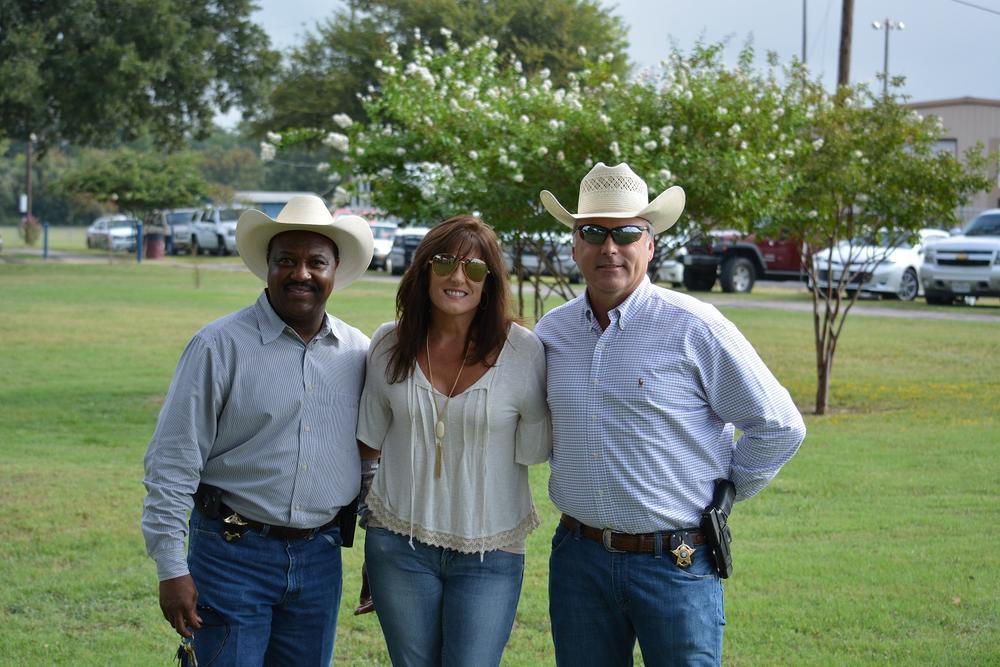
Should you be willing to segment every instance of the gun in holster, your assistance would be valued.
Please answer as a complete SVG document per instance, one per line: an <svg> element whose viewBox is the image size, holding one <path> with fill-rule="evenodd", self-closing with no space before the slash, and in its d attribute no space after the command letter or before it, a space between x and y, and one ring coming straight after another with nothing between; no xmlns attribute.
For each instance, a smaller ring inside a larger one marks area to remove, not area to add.
<svg viewBox="0 0 1000 667"><path fill-rule="evenodd" d="M217 519L220 514L220 508L222 504L222 489L202 483L198 487L193 496L195 508L204 516L209 519Z"/></svg>
<svg viewBox="0 0 1000 667"><path fill-rule="evenodd" d="M355 533L357 522L357 514L359 497L355 497L349 504L341 508L338 514L338 518L342 542L342 547L349 548L353 546Z"/></svg>
<svg viewBox="0 0 1000 667"><path fill-rule="evenodd" d="M729 479L717 479L715 483L712 503L703 511L701 521L701 530L705 535L710 546L713 559L720 578L727 578L731 576L733 568L730 545L732 540L731 530L728 525L728 518L735 500L736 493L734 484Z"/></svg>

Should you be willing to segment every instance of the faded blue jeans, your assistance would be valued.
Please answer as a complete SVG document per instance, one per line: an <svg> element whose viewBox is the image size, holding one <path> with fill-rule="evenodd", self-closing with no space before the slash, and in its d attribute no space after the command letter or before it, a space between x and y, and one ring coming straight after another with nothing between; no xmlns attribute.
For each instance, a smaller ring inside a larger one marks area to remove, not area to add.
<svg viewBox="0 0 1000 667"><path fill-rule="evenodd" d="M523 580L524 556L498 550L486 552L481 562L479 553L467 554L414 541L411 549L408 537L384 529L371 527L367 531L365 541L366 564L376 611L394 667L452 666L457 667L488 667L498 665L511 632Z"/></svg>
<svg viewBox="0 0 1000 667"><path fill-rule="evenodd" d="M194 634L194 646L200 667L263 665L327 666L331 664L342 585L341 540L339 527L330 528L308 539L282 540L247 531L240 539L228 542L222 538L220 519L209 520L196 510L191 515L188 564L198 592L198 612L205 626Z"/></svg>
<svg viewBox="0 0 1000 667"><path fill-rule="evenodd" d="M717 665L721 663L724 617L722 583L710 561L709 547L697 546L691 566L683 569L676 566L675 559L665 543L660 555L610 552L599 542L582 537L559 524L553 537L549 576L549 596L551 624L557 664L569 667L588 664L609 667L632 665L633 649L637 638L646 667L674 665Z"/></svg>

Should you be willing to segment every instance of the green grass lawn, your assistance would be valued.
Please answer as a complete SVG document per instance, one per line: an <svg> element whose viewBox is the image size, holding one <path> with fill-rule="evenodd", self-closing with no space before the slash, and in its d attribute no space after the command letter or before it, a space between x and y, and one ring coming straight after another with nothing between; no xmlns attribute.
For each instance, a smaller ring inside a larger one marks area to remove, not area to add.
<svg viewBox="0 0 1000 667"><path fill-rule="evenodd" d="M1000 664L1000 498L996 489L1000 473L1000 325L992 322L924 321L858 316L848 321L835 364L830 415L805 417L810 432L801 450L766 491L733 511L735 575L726 582L727 620L725 663L735 665L806 664ZM178 642L158 611L154 564L146 557L138 526L142 499L142 458L178 356L190 336L206 322L253 302L261 286L247 271L196 271L151 263L71 265L30 262L0 265L0 660L4 665L166 665ZM725 312L744 331L805 412L811 409L815 387L810 314L738 307ZM546 496L547 467L535 466L531 479L544 526L530 537L524 589L505 665L552 665L547 619L547 550L557 515ZM376 618L350 616L358 591L361 549L345 550L345 585L335 665L388 664ZM331 298L330 310L369 333L393 315L394 284L364 280ZM13 237L3 229L8 250Z"/></svg>

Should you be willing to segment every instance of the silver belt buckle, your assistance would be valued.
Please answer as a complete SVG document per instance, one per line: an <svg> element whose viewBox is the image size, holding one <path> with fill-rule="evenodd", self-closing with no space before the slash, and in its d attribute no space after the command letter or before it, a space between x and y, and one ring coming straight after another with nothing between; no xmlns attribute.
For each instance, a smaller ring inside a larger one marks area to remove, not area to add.
<svg viewBox="0 0 1000 667"><path fill-rule="evenodd" d="M607 551L614 553L624 553L623 550L616 549L612 547L611 540L613 531L609 528L605 528L602 532L602 541L603 545Z"/></svg>

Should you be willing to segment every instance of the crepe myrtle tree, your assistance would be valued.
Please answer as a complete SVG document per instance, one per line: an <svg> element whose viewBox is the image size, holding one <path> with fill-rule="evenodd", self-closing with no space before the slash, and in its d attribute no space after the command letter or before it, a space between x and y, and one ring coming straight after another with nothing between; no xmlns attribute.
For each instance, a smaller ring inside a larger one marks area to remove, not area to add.
<svg viewBox="0 0 1000 667"><path fill-rule="evenodd" d="M841 87L831 95L819 83L804 78L792 80L799 96L815 113L808 124L798 128L800 141L813 149L797 152L788 164L791 187L783 214L777 215L770 226L803 241L803 268L811 284L817 377L815 412L824 415L830 403L830 382L837 345L847 316L860 294L856 288L900 243L914 239L919 228L933 226L948 228L958 223L957 210L973 193L988 187L987 164L996 164L996 156L986 157L980 145L969 150L960 162L955 156L934 150L942 134L941 120L909 110L897 96L876 94L866 86Z"/></svg>
<svg viewBox="0 0 1000 667"><path fill-rule="evenodd" d="M582 48L579 54L593 65L584 73L569 73L567 86L557 87L547 69L528 75L516 57L499 55L496 42L484 37L464 49L449 37L443 50L426 45L404 60L395 44L377 64L382 77L378 91L362 98L368 119L359 124L341 116L338 122L343 131L326 133L322 142L342 152L331 170L348 172L369 185L378 206L404 219L432 222L466 211L480 214L516 250L531 242L541 251L547 240L556 241L567 230L545 213L538 200L539 189L580 179L587 168L608 155L613 133L597 121L594 109L604 104L597 88L605 82L616 89L620 85L611 53L592 57ZM306 131L282 133L282 147L309 135ZM572 296L572 287L560 277L555 288L565 296ZM543 289L537 289L535 311L541 315Z"/></svg>

